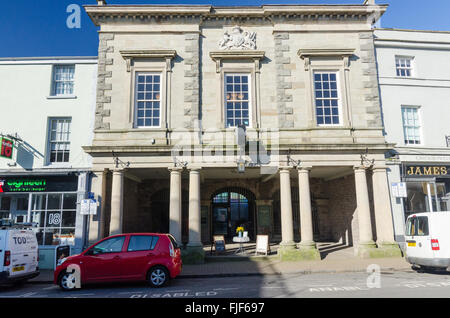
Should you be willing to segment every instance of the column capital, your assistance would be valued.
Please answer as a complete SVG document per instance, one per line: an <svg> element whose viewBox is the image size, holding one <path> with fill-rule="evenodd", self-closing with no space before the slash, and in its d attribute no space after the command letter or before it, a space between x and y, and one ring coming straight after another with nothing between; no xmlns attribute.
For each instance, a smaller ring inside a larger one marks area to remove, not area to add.
<svg viewBox="0 0 450 318"><path fill-rule="evenodd" d="M180 172L184 169L181 167L168 167L168 169L171 173L174 172Z"/></svg>
<svg viewBox="0 0 450 318"><path fill-rule="evenodd" d="M187 168L190 172L194 172L196 171L198 172L202 170L202 167L200 166L188 166Z"/></svg>
<svg viewBox="0 0 450 318"><path fill-rule="evenodd" d="M354 166L353 168L355 172L365 172L368 168L364 166L360 165L356 165L358 166Z"/></svg>
<svg viewBox="0 0 450 318"><path fill-rule="evenodd" d="M283 172L288 172L288 173L294 168L290 166L281 166L283 167L279 167L279 171L280 173Z"/></svg>
<svg viewBox="0 0 450 318"><path fill-rule="evenodd" d="M308 173L312 170L312 166L299 166L296 168L299 173L301 172L304 173Z"/></svg>
<svg viewBox="0 0 450 318"><path fill-rule="evenodd" d="M379 166L375 166L372 168L373 172L387 172L388 166L384 165L377 165Z"/></svg>
<svg viewBox="0 0 450 318"><path fill-rule="evenodd" d="M125 173L126 169L127 168L115 168L113 169L112 170L113 174L121 174Z"/></svg>

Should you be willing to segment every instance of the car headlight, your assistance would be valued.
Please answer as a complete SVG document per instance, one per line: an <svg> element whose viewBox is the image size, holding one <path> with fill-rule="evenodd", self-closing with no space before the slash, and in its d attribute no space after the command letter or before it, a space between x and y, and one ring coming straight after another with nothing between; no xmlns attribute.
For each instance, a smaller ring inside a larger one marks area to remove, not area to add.
<svg viewBox="0 0 450 318"><path fill-rule="evenodd" d="M57 266L59 266L63 264L67 259L68 258L61 258L63 259L59 259L57 263Z"/></svg>

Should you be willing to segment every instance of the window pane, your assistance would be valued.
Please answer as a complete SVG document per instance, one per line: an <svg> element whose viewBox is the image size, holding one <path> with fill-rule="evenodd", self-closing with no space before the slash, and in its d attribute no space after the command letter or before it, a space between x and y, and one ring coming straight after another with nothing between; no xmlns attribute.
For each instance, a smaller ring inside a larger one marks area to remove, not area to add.
<svg viewBox="0 0 450 318"><path fill-rule="evenodd" d="M93 247L94 251L94 253L98 254L99 253L110 253L121 252L125 238L125 236L120 236L122 237L117 237L109 239L106 240L100 243Z"/></svg>
<svg viewBox="0 0 450 318"><path fill-rule="evenodd" d="M74 90L74 79L75 65L55 65L53 73L53 90L52 95L69 95L73 94Z"/></svg>
<svg viewBox="0 0 450 318"><path fill-rule="evenodd" d="M337 73L333 72L319 72L314 74L315 86L315 94L316 116L316 120L318 125L326 124L331 125L339 125L339 97L337 87Z"/></svg>
<svg viewBox="0 0 450 318"><path fill-rule="evenodd" d="M62 217L62 212L50 211L48 213L47 211L46 227L49 228L53 228L53 227L57 228L61 227Z"/></svg>
<svg viewBox="0 0 450 318"><path fill-rule="evenodd" d="M138 236L131 236L130 241L128 248L128 251L142 251L149 250L153 249L156 244L153 244L153 239L157 240L159 238L152 236L148 236L140 235Z"/></svg>
<svg viewBox="0 0 450 318"><path fill-rule="evenodd" d="M61 226L64 227L71 227L75 228L76 216L76 211L64 211L62 214L62 219Z"/></svg>
<svg viewBox="0 0 450 318"><path fill-rule="evenodd" d="M136 124L139 127L159 127L160 123L160 119L159 104L161 96L160 75L154 74L144 74L140 73L136 75L137 77L137 82L135 102ZM159 111L154 111L156 109Z"/></svg>
<svg viewBox="0 0 450 318"><path fill-rule="evenodd" d="M60 210L61 208L61 194L49 194L48 197L48 205L47 209L52 210Z"/></svg>
<svg viewBox="0 0 450 318"><path fill-rule="evenodd" d="M64 119L50 119L50 129L49 136L50 147L49 162L69 162L70 137L71 123L71 119L66 118Z"/></svg>
<svg viewBox="0 0 450 318"><path fill-rule="evenodd" d="M226 84L224 88L225 88L226 116L227 127L231 127L240 125L242 123L247 126L248 126L250 122L249 117L250 115L248 111L241 111L244 110L249 110L249 75L237 74L225 74L225 80Z"/></svg>

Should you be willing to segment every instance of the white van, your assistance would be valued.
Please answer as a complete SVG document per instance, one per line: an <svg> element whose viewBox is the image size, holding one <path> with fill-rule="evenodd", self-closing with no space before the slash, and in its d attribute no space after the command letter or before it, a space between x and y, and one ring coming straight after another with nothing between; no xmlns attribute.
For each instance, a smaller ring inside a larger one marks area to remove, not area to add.
<svg viewBox="0 0 450 318"><path fill-rule="evenodd" d="M406 230L405 234L406 246L406 260L413 265L419 266L423 269L445 269L450 266L450 212L430 212L428 213L420 213L414 214L408 217L406 223Z"/></svg>
<svg viewBox="0 0 450 318"><path fill-rule="evenodd" d="M35 277L39 275L38 258L38 245L35 233L29 228L22 226L0 226L0 284L9 283L22 282Z"/></svg>

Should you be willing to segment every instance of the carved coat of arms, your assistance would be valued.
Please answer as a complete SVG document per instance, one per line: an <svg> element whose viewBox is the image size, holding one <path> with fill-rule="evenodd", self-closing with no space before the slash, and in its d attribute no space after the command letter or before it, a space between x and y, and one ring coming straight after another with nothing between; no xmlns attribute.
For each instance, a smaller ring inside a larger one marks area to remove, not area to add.
<svg viewBox="0 0 450 318"><path fill-rule="evenodd" d="M243 31L239 26L235 26L231 32L226 31L224 34L224 38L219 43L219 48L224 50L235 49L247 49L251 50L256 49L256 32Z"/></svg>

